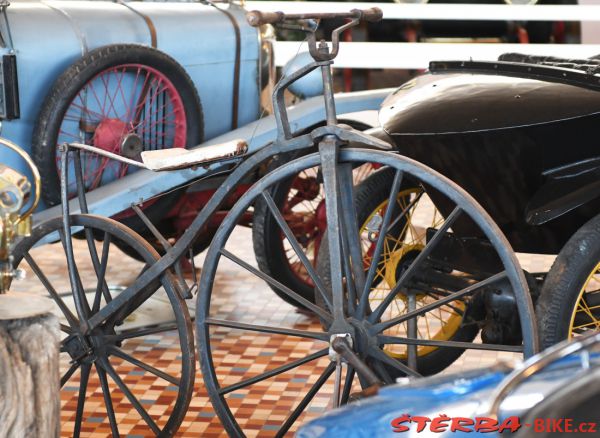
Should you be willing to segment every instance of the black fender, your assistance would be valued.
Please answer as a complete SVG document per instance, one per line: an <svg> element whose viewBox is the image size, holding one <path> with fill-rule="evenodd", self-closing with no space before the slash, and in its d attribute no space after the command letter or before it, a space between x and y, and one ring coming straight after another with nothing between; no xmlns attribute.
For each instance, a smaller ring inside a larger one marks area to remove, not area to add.
<svg viewBox="0 0 600 438"><path fill-rule="evenodd" d="M426 74L413 79L399 87L383 102L379 115L380 124L388 134L394 136L417 135L430 135L481 132L540 125L578 118L600 113L600 95L597 91L568 84L516 77L464 73L462 74Z"/></svg>
<svg viewBox="0 0 600 438"><path fill-rule="evenodd" d="M541 225L595 199L600 196L600 156L548 170L544 174L547 178L547 182L539 188L530 201L526 210L526 222L532 225Z"/></svg>

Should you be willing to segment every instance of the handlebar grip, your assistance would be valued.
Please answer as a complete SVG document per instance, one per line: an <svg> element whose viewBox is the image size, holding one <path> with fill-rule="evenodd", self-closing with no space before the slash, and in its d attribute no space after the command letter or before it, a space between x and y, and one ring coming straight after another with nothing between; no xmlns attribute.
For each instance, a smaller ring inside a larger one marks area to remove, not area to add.
<svg viewBox="0 0 600 438"><path fill-rule="evenodd" d="M257 27L266 24L274 24L283 21L286 15L282 12L263 12L256 10L246 13L246 19L250 26Z"/></svg>
<svg viewBox="0 0 600 438"><path fill-rule="evenodd" d="M381 21L383 17L383 13L381 9L377 7L361 10L355 9L350 12L359 12L361 21L372 22L376 22Z"/></svg>

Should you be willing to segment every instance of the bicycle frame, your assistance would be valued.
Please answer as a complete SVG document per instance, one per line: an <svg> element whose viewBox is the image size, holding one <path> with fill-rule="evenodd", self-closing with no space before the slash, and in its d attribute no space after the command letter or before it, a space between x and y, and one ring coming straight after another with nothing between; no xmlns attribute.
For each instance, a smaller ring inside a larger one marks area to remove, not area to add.
<svg viewBox="0 0 600 438"><path fill-rule="evenodd" d="M235 168L224 181L181 237L159 260L151 266L128 287L88 320L80 322L82 331L87 334L107 320L117 318L119 308L131 309L139 306L147 297L144 292L162 273L171 268L184 256L207 222L244 178L261 164L276 155L308 149L317 144L322 163L325 196L328 201L327 207L328 235L332 258L332 270L338 278L332 278L334 286L333 298L339 311L335 316L335 321L343 322L343 304L341 247L348 248L357 280L364 282L364 274L361 269L360 242L356 239L340 239L340 225L337 220L338 214L345 229L357 229L352 204L352 192L347 190L340 194L339 186L349 187L344 181L352 181L351 169L337 165L338 148L349 142L353 142L384 150L392 149L389 144L348 127L337 125L333 80L330 67L339 49L339 33L359 23L360 19L356 17L334 31L330 49L329 44L323 41L317 46L314 30L307 29L311 53L317 60L281 80L274 90L273 105L277 126L277 138L272 145L267 146L245 159L228 159L220 163L215 172L222 171L233 164ZM284 101L284 92L293 83L318 68L321 69L324 85L324 101L327 125L315 129L310 133L293 138ZM88 212L85 196L79 150L66 144L62 146L60 175L63 227L71 287L75 291L82 292L73 294L77 311L84 312L83 293L75 275L75 264L72 243L72 233L69 221L70 213L67 188L68 174L68 154L73 152L75 156L75 173L79 203L82 214ZM97 254L92 254L92 260L96 268L98 264ZM265 183L260 180L255 183L259 186Z"/></svg>

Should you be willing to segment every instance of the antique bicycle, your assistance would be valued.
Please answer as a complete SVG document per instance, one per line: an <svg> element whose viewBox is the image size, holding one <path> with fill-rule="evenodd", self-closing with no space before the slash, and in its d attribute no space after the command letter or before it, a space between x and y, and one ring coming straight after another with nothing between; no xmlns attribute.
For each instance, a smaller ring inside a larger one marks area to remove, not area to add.
<svg viewBox="0 0 600 438"><path fill-rule="evenodd" d="M538 350L534 315L525 277L505 237L481 207L456 184L422 164L391 151L390 144L337 122L331 67L340 47L339 35L362 21L380 21L381 11L375 8L344 13L294 14L250 12L247 17L251 25L275 24L305 32L313 62L281 79L273 91L273 107L279 133L275 143L247 156L244 141L187 151L169 150L143 152L141 163L83 144L63 144L61 160L62 216L40 224L14 248L15 266L26 263L56 304L64 336L61 346L66 370L60 382L76 415L65 420L76 437L93 423L104 423L115 437L130 432L138 420L158 436L173 436L182 422L194 393L195 361L192 321L183 299L197 291L195 322L198 355L205 387L222 427L232 436L261 433L282 436L327 407L339 405L402 376L415 377L432 372L421 371L424 359L451 356L453 361L466 349L517 352L529 357ZM136 204L133 208L165 250L162 256L136 233L114 220L88 214L83 184L77 194L82 214L71 214L67 184L70 171L82 183L81 157L90 152L160 172L216 163L215 172L227 172L227 178L177 242L165 240ZM316 288L314 303L259 269L244 256L231 238L233 229L259 199L290 244ZM305 170L324 186L327 230L316 267L311 264L271 194L278 184ZM221 223L204 258L201 277L188 280L178 267L206 222L246 175L270 158L303 151L301 155L266 174L244 193ZM322 72L327 125L295 137L290 130L284 100L286 87L317 68ZM507 346L476 341L477 318L488 296L508 292L516 300L522 336ZM384 214L368 220L365 240L355 207L352 169L369 162L393 175ZM425 239L391 264L390 235L399 243L408 236L408 213L427 193L436 193L436 199L443 199L442 221L427 228ZM453 243L468 252L470 238L487 241L485 254L471 254L482 265L474 271L438 262L438 249ZM35 259L36 243L57 241L56 257L67 263L71 290L63 295L52 285L56 277L43 271L56 266L57 261ZM345 18L347 22L333 30L330 42L315 39L316 22ZM289 313L289 306L268 292L265 299L259 293L270 285L314 314ZM138 316L154 299L169 303L171 315L155 314L151 321ZM124 265L114 244L136 254L137 264ZM250 272L257 283L237 280L232 267ZM103 407L104 416L86 414L86 407ZM98 386L100 393L88 394L88 386Z"/></svg>

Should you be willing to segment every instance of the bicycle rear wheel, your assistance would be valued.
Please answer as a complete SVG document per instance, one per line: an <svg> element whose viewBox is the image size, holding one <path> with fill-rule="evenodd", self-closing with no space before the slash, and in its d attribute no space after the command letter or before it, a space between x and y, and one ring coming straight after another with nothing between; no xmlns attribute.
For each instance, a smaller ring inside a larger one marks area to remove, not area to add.
<svg viewBox="0 0 600 438"><path fill-rule="evenodd" d="M172 436L181 424L192 396L195 371L192 325L186 306L176 289L170 274L165 273L138 296L124 304L117 314L89 333L84 328L86 321L106 306L159 257L148 243L128 228L116 221L91 215L72 215L70 219L73 231L82 235L83 239L74 241L76 265L77 290L73 291L63 270L66 263L63 225L60 217L47 221L34 228L31 236L17 244L14 250L14 265L28 271L27 280L13 283L13 292L22 290L48 296L53 300L63 336L61 343L61 399L74 415L62 417L62 430L75 437L90 430L121 436L151 431L158 436ZM142 262L125 258L115 242L127 245ZM76 309L75 294L82 298L84 314ZM35 246L40 243L53 237L60 240L48 246Z"/></svg>

